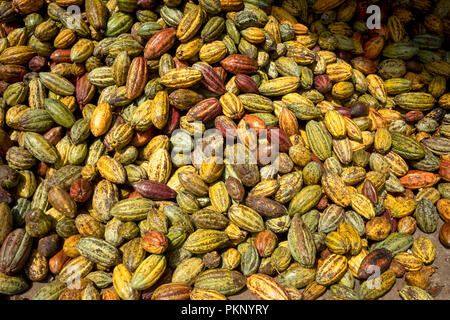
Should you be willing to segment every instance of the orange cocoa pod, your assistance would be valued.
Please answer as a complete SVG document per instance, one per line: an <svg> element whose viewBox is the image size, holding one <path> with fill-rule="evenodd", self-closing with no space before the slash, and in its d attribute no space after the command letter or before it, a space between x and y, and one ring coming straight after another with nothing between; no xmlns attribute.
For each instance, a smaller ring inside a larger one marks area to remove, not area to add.
<svg viewBox="0 0 450 320"><path fill-rule="evenodd" d="M236 12L242 9L244 5L244 4L243 0L220 0L220 7L222 11L227 12Z"/></svg>
<svg viewBox="0 0 450 320"><path fill-rule="evenodd" d="M381 52L384 46L385 42L385 38L382 36L377 36L368 40L364 45L364 49L365 55L363 56L369 59L376 59Z"/></svg>
<svg viewBox="0 0 450 320"><path fill-rule="evenodd" d="M44 0L13 0L12 3L12 7L15 11L24 16L34 12L36 12L40 10L44 3Z"/></svg>
<svg viewBox="0 0 450 320"><path fill-rule="evenodd" d="M450 161L445 160L441 160L440 162L440 166L439 173L440 177L446 181L450 181Z"/></svg>
<svg viewBox="0 0 450 320"><path fill-rule="evenodd" d="M351 60L352 67L358 70L367 75L368 74L376 73L377 69L376 65L375 65L374 61L366 57L360 56Z"/></svg>
<svg viewBox="0 0 450 320"><path fill-rule="evenodd" d="M412 189L417 189L434 186L440 179L440 176L431 172L416 170L410 170L406 175L400 178L400 181L405 188Z"/></svg>
<svg viewBox="0 0 450 320"><path fill-rule="evenodd" d="M437 209L442 219L446 222L450 222L450 199L446 199L442 198L443 199L438 200L437 205Z"/></svg>
<svg viewBox="0 0 450 320"><path fill-rule="evenodd" d="M234 74L240 74L238 73L248 74L252 74L257 72L258 68L258 64L256 60L242 54L234 54L227 57L220 62L221 66L227 71Z"/></svg>
<svg viewBox="0 0 450 320"><path fill-rule="evenodd" d="M176 38L176 29L172 28L164 28L152 36L147 43L144 49L144 57L149 60L158 58L165 53L171 49L175 42Z"/></svg>
<svg viewBox="0 0 450 320"><path fill-rule="evenodd" d="M120 300L120 298L117 294L114 289L104 289L101 296L101 300Z"/></svg>
<svg viewBox="0 0 450 320"><path fill-rule="evenodd" d="M156 254L160 254L162 253L167 249L168 245L168 240L166 236L162 233L158 231L152 231L145 233L142 239L141 246L142 244L143 249L150 253Z"/></svg>
<svg viewBox="0 0 450 320"><path fill-rule="evenodd" d="M288 136L291 136L299 133L299 126L297 118L293 112L286 107L283 107L279 115L279 125L281 129L285 131Z"/></svg>
<svg viewBox="0 0 450 320"><path fill-rule="evenodd" d="M277 244L277 236L272 231L268 230L264 230L264 231L258 233L256 237L255 238L255 248L256 246L258 252L261 257L267 257L271 255L275 249Z"/></svg>
<svg viewBox="0 0 450 320"><path fill-rule="evenodd" d="M450 248L450 222L446 222L441 228L439 236L439 238L442 244L447 247Z"/></svg>
<svg viewBox="0 0 450 320"><path fill-rule="evenodd" d="M60 251L50 258L48 263L50 272L56 275L59 274L66 262L67 263L70 259L70 257L65 254L64 250L60 250Z"/></svg>

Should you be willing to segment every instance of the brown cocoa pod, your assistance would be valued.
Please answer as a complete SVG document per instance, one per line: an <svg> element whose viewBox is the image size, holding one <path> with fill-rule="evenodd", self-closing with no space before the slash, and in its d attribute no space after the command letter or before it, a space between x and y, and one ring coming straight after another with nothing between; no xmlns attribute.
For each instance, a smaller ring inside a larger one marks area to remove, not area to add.
<svg viewBox="0 0 450 320"><path fill-rule="evenodd" d="M50 257L56 254L60 248L60 239L58 235L56 234L52 234L38 240L38 249L39 254L45 257Z"/></svg>
<svg viewBox="0 0 450 320"><path fill-rule="evenodd" d="M51 205L60 212L66 216L70 218L75 218L77 211L77 207L75 202L65 190L58 186L53 186L50 190L48 194L48 200Z"/></svg>
<svg viewBox="0 0 450 320"><path fill-rule="evenodd" d="M64 133L63 131L63 127L59 126L57 127L55 127L47 131L43 136L44 140L45 139L53 145L56 146L58 143L62 138Z"/></svg>
<svg viewBox="0 0 450 320"><path fill-rule="evenodd" d="M228 177L225 183L228 193L232 199L236 200L237 201L243 201L245 194L245 190L242 184L239 180L235 178L230 176L231 177Z"/></svg>
<svg viewBox="0 0 450 320"><path fill-rule="evenodd" d="M28 66L31 71L36 72L44 71L47 66L47 60L45 57L39 56L35 56L28 62Z"/></svg>
<svg viewBox="0 0 450 320"><path fill-rule="evenodd" d="M87 179L81 178L76 180L71 184L69 193L71 198L75 201L80 203L88 201L91 197L93 193L93 187L91 183Z"/></svg>
<svg viewBox="0 0 450 320"><path fill-rule="evenodd" d="M382 248L373 251L366 256L361 263L358 272L358 278L363 279L368 279L373 273L377 272L382 273L388 269L392 259L392 255L390 251L384 248Z"/></svg>
<svg viewBox="0 0 450 320"><path fill-rule="evenodd" d="M134 184L133 183L133 188L144 197L154 200L165 200L174 199L176 196L176 192L165 184L151 181L147 180L143 180Z"/></svg>
<svg viewBox="0 0 450 320"><path fill-rule="evenodd" d="M376 189L370 180L366 180L363 185L362 192L362 194L368 198L372 203L374 205L376 205L378 202L378 193Z"/></svg>
<svg viewBox="0 0 450 320"><path fill-rule="evenodd" d="M260 214L264 216L271 217L278 217L286 214L287 212L286 208L281 204L271 199L263 197L257 196L248 196L246 199L246 205L256 211Z"/></svg>

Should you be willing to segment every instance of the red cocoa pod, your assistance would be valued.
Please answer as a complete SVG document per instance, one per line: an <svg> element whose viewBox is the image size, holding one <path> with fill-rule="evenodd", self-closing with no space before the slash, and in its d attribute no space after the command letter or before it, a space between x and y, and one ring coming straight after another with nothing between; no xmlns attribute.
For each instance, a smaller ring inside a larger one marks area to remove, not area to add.
<svg viewBox="0 0 450 320"><path fill-rule="evenodd" d="M203 76L200 83L204 88L216 94L221 95L226 92L225 86L221 78L216 72L213 68L204 63L196 63L192 65L192 68L197 70L201 72Z"/></svg>
<svg viewBox="0 0 450 320"><path fill-rule="evenodd" d="M328 199L326 195L323 195L320 199L316 206L315 205L315 209L320 210L324 210L328 205Z"/></svg>
<svg viewBox="0 0 450 320"><path fill-rule="evenodd" d="M158 231L154 230L155 231L146 232L142 238L141 245L144 250L150 253L155 254L160 254L164 252L167 248L169 243L167 237L162 233Z"/></svg>
<svg viewBox="0 0 450 320"><path fill-rule="evenodd" d="M287 213L286 208L282 205L274 200L265 197L257 196L248 196L245 201L246 205L256 211L260 214L264 216L271 217L278 217L283 215Z"/></svg>
<svg viewBox="0 0 450 320"><path fill-rule="evenodd" d="M144 90L145 86L147 82L148 76L147 60L142 57L135 57L131 62L128 72L126 84L126 90L127 98L131 100L135 99L141 95Z"/></svg>
<svg viewBox="0 0 450 320"><path fill-rule="evenodd" d="M173 269L167 268L158 280L154 285L148 289L142 291L141 298L143 300L151 300L153 293L159 286L163 284L170 283L172 278L173 273Z"/></svg>
<svg viewBox="0 0 450 320"><path fill-rule="evenodd" d="M77 78L75 86L75 91L76 101L77 101L79 105L83 106L87 104L91 101L94 96L96 92L96 87L89 82L88 77L87 79L88 74L87 73L82 76Z"/></svg>
<svg viewBox="0 0 450 320"><path fill-rule="evenodd" d="M85 202L90 199L92 194L93 194L93 187L91 183L87 180L82 178L80 178L76 180L71 184L69 193L71 198L75 201L78 202Z"/></svg>
<svg viewBox="0 0 450 320"><path fill-rule="evenodd" d="M163 54L170 50L175 43L176 35L176 29L172 28L164 28L152 36L148 41L144 49L144 57L149 60L159 58Z"/></svg>
<svg viewBox="0 0 450 320"><path fill-rule="evenodd" d="M144 197L154 200L167 200L172 199L176 197L176 192L165 184L154 182L148 180L144 180L133 184L133 188Z"/></svg>
<svg viewBox="0 0 450 320"><path fill-rule="evenodd" d="M431 172L424 171L418 170L410 170L408 173L399 179L402 184L405 188L412 189L417 189L434 186L440 179L440 176Z"/></svg>
<svg viewBox="0 0 450 320"><path fill-rule="evenodd" d="M276 143L278 140L279 147L279 151L282 152L288 152L290 147L292 146L292 144L289 138L289 137L282 129L274 127L268 127L267 138L270 143Z"/></svg>
<svg viewBox="0 0 450 320"><path fill-rule="evenodd" d="M64 63L62 62L70 63L72 62L70 56L71 49L56 49L50 56L50 60L55 63Z"/></svg>
<svg viewBox="0 0 450 320"><path fill-rule="evenodd" d="M221 113L222 109L221 105L218 99L213 97L201 101L189 110L186 115L186 119L189 121L197 121L208 122L217 117Z"/></svg>
<svg viewBox="0 0 450 320"><path fill-rule="evenodd" d="M30 235L28 235L25 229L19 228L21 229L16 229L8 234L5 239L0 249L0 272L5 274L10 275L14 274L21 270L27 261L31 251L32 247L33 240Z"/></svg>
<svg viewBox="0 0 450 320"><path fill-rule="evenodd" d="M408 111L403 117L403 119L407 122L411 122L413 123L418 121L425 117L422 111Z"/></svg>
<svg viewBox="0 0 450 320"><path fill-rule="evenodd" d="M57 144L62 138L64 134L64 132L63 127L59 126L57 127L55 127L49 130L43 135L44 139L45 139L53 145L56 146Z"/></svg>
<svg viewBox="0 0 450 320"><path fill-rule="evenodd" d="M374 205L376 205L378 202L378 193L376 189L370 180L366 180L363 185L362 192L362 194L368 198L372 203Z"/></svg>
<svg viewBox="0 0 450 320"><path fill-rule="evenodd" d="M158 1L152 0L138 0L137 3L138 7L142 8L143 9L150 9L154 7L158 4Z"/></svg>
<svg viewBox="0 0 450 320"><path fill-rule="evenodd" d="M328 93L332 88L332 83L328 76L329 75L324 74L323 75L319 75L314 78L314 87L321 93Z"/></svg>
<svg viewBox="0 0 450 320"><path fill-rule="evenodd" d="M390 223L391 225L391 232L395 232L397 229L397 224L398 224L396 219L394 219L392 215L390 210L388 209L387 209L383 212L382 216L386 218Z"/></svg>
<svg viewBox="0 0 450 320"><path fill-rule="evenodd" d="M131 144L137 148L145 146L156 134L158 130L157 128L153 126L149 129L145 131L135 131L135 134L132 139Z"/></svg>
<svg viewBox="0 0 450 320"><path fill-rule="evenodd" d="M178 128L181 116L180 111L176 108L173 106L169 106L169 117L167 122L165 126L163 127L162 132L167 135L171 135L172 134L174 130Z"/></svg>
<svg viewBox="0 0 450 320"><path fill-rule="evenodd" d="M224 68L220 66L216 66L218 67L213 67L214 70L219 76L222 80L222 81L224 84L226 80L228 75Z"/></svg>
<svg viewBox="0 0 450 320"><path fill-rule="evenodd" d="M345 107L336 107L335 110L339 112L342 116L346 117L351 118L350 109L351 108Z"/></svg>
<svg viewBox="0 0 450 320"><path fill-rule="evenodd" d="M233 199L237 201L242 201L244 198L245 194L245 190L241 182L237 179L231 176L230 176L226 179L225 183L228 193L232 199Z"/></svg>
<svg viewBox="0 0 450 320"><path fill-rule="evenodd" d="M0 128L0 156L4 157L6 154L9 148L11 148L14 144L7 132Z"/></svg>
<svg viewBox="0 0 450 320"><path fill-rule="evenodd" d="M237 126L235 122L231 119L225 116L222 115L215 118L215 128L221 132L224 137L230 137L232 136L237 137Z"/></svg>
<svg viewBox="0 0 450 320"><path fill-rule="evenodd" d="M28 65L29 69L34 72L39 72L44 70L47 66L47 60L45 57L41 56L35 56L29 61Z"/></svg>
<svg viewBox="0 0 450 320"><path fill-rule="evenodd" d="M450 181L450 161L445 160L441 160L440 163L439 176L440 174L441 178L445 180L446 181Z"/></svg>
<svg viewBox="0 0 450 320"><path fill-rule="evenodd" d="M368 254L362 261L357 274L359 279L368 279L373 273L378 272L381 274L389 268L392 258L392 253L388 250L384 248L380 248L382 249L377 249Z"/></svg>
<svg viewBox="0 0 450 320"><path fill-rule="evenodd" d="M235 83L239 90L244 93L253 93L257 94L259 93L258 88L254 80L249 76L245 74L237 74L235 77Z"/></svg>
<svg viewBox="0 0 450 320"><path fill-rule="evenodd" d="M19 65L11 64L7 64L9 65L0 65L0 79L10 83L18 82L22 81L24 77L28 72L27 68L23 66Z"/></svg>
<svg viewBox="0 0 450 320"><path fill-rule="evenodd" d="M180 60L176 57L173 57L173 59L175 63L176 68L186 68L190 66L185 62Z"/></svg>
<svg viewBox="0 0 450 320"><path fill-rule="evenodd" d="M256 73L258 69L258 65L257 61L245 55L239 54L233 54L224 59L220 62L221 66L228 72L235 74L243 73L244 74L251 74Z"/></svg>
<svg viewBox="0 0 450 320"><path fill-rule="evenodd" d="M339 58L346 61L347 62L349 62L353 57L354 56L350 53L346 51L338 50L337 49L336 56Z"/></svg>
<svg viewBox="0 0 450 320"><path fill-rule="evenodd" d="M275 233L270 230L265 230L263 231L258 233L255 238L254 243L255 246L258 252L261 257L267 257L271 255L276 246L278 240L276 235L275 234Z"/></svg>

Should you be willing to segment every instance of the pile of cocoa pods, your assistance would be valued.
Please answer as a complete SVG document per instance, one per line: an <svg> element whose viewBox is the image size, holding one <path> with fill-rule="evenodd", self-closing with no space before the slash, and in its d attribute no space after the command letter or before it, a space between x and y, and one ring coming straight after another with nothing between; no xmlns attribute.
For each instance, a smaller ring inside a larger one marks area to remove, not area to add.
<svg viewBox="0 0 450 320"><path fill-rule="evenodd" d="M432 274L448 279L448 268L434 268L440 253L450 248L450 94L446 88L450 73L450 0L394 0L390 1L316 0L0 0L0 296L41 300L223 300L248 290L248 297L269 300L358 300L392 298L392 289L399 300L430 300L441 297Z"/></svg>

